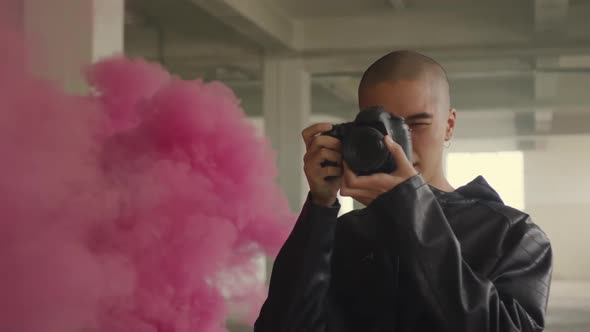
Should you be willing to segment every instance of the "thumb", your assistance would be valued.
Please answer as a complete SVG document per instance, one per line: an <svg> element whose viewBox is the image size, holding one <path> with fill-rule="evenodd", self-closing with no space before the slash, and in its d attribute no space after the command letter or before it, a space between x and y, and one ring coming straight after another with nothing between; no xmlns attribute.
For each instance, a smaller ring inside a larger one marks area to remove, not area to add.
<svg viewBox="0 0 590 332"><path fill-rule="evenodd" d="M397 164L401 166L413 168L411 163L408 159L402 147L397 143L388 135L386 135L385 138L385 142L389 150Z"/></svg>

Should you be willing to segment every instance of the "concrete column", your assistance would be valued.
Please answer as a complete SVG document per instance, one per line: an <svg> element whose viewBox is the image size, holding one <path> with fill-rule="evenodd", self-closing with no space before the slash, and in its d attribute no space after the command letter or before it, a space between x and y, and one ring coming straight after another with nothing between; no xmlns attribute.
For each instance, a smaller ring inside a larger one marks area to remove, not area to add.
<svg viewBox="0 0 590 332"><path fill-rule="evenodd" d="M88 91L82 72L84 67L105 56L122 53L124 40L124 0L24 0L24 27L26 36L30 49L30 62L33 73L41 77L59 82L68 93L84 93Z"/></svg>
<svg viewBox="0 0 590 332"><path fill-rule="evenodd" d="M301 137L301 132L309 123L311 108L311 76L305 69L302 59L269 58L264 59L264 77L263 94L264 122L265 133L269 137L276 152L279 172L279 183L285 191L289 201L290 206L293 211L299 211L309 190L305 178L303 167L303 158L305 147Z"/></svg>

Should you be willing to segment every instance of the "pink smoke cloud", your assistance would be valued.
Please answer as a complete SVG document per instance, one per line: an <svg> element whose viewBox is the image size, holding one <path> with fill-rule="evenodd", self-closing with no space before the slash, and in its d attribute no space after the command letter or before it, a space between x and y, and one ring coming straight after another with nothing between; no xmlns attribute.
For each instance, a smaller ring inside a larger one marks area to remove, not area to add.
<svg viewBox="0 0 590 332"><path fill-rule="evenodd" d="M16 34L0 30L0 45L14 46L0 53L0 287L0 331L43 332L83 331L110 332L148 331L153 332L222 332L232 304L239 306L250 324L267 292L262 281L254 278L256 258L262 255L275 255L291 229L294 220L282 191L274 182L277 172L269 142L259 136L245 117L237 96L220 82L182 81L155 64L118 57L106 59L87 69L87 78L96 93L88 96L69 96L50 82L44 82L26 74L25 48Z"/></svg>

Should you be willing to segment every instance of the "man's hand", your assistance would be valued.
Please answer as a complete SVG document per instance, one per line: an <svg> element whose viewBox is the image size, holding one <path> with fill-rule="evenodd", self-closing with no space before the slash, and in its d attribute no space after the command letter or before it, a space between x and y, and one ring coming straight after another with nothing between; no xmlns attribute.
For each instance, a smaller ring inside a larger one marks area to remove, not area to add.
<svg viewBox="0 0 590 332"><path fill-rule="evenodd" d="M396 163L397 168L393 173L389 174L382 173L365 176L358 176L344 163L344 175L342 185L340 192L342 196L349 196L367 206L379 196L391 190L401 183L418 174L411 163L407 158L401 146L393 141L389 136L385 136L385 142Z"/></svg>
<svg viewBox="0 0 590 332"><path fill-rule="evenodd" d="M306 153L304 157L304 170L310 189L312 200L314 204L330 207L336 202L338 190L341 188L342 168L341 142L335 137L318 135L324 132L328 131L332 128L332 124L320 123L311 126L303 130L302 134L306 147ZM338 166L321 165L327 161L335 162Z"/></svg>

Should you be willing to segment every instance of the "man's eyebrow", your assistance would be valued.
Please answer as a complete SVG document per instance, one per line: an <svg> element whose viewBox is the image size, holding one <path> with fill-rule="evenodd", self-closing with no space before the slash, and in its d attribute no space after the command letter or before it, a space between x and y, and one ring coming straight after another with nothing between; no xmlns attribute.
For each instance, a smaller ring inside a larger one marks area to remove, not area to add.
<svg viewBox="0 0 590 332"><path fill-rule="evenodd" d="M427 119L432 119L433 117L434 116L430 113L429 113L423 112L425 113L421 113L413 115L406 117L405 121L410 120Z"/></svg>

